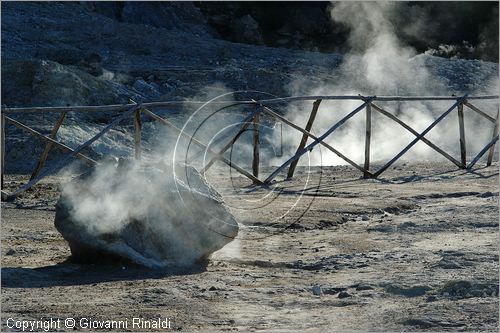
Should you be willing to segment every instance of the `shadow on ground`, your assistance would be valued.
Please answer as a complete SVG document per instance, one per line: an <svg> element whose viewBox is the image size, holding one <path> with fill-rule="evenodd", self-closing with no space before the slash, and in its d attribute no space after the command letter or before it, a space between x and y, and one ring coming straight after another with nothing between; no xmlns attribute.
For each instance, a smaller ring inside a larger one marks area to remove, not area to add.
<svg viewBox="0 0 500 333"><path fill-rule="evenodd" d="M124 264L117 263L111 264L78 264L68 261L54 265L36 268L14 267L6 267L1 269L1 282L2 288L38 288L58 286L84 285L104 282L119 281L127 281L147 279L159 279L169 276L198 274L206 271L208 261L199 263L195 266L185 267L173 267L158 269L153 269L128 263Z"/></svg>

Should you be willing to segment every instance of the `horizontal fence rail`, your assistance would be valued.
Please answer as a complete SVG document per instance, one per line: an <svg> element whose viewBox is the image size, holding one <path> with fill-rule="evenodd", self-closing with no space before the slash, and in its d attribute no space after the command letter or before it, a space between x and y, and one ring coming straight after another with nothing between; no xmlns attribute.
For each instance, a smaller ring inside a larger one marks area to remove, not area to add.
<svg viewBox="0 0 500 333"><path fill-rule="evenodd" d="M49 107L2 107L2 112L10 114L16 113L37 112L68 112L72 111L77 112L115 112L126 111L135 104L121 104L97 106L71 106ZM362 101L365 97L359 95L337 96L323 96L292 96L277 98L259 100L260 103L268 104L272 103L298 101L335 100L358 100ZM461 97L453 96L375 96L372 101L448 101L457 100ZM182 106L203 105L208 101L164 101L162 102L156 102L142 103L143 107L152 109L154 108ZM255 104L254 100L231 101L213 101L209 103L212 105L225 105L229 103L248 104ZM467 100L479 100L498 99L498 95L486 95L482 96L470 96Z"/></svg>
<svg viewBox="0 0 500 333"><path fill-rule="evenodd" d="M210 105L220 106L220 110L243 105L254 106L252 110L240 123L240 130L217 152L177 127L169 120L155 114L152 110L163 107L196 106L205 106L207 101L173 101L142 103L137 103L132 100L127 104L92 106L40 107L2 107L1 124L1 163L2 199L15 197L33 186L57 169L65 166L74 158L79 158L91 165L100 163L86 156L82 152L112 128L130 116L134 122L134 157L140 160L142 153L141 133L142 129L141 114L145 115L186 138L209 154L210 158L200 171L204 174L216 161L221 161L258 185L269 184L279 174L287 169L287 178L292 178L300 158L318 145L322 145L362 173L364 178L377 178L406 153L418 142L423 142L459 168L470 169L488 152L486 166L492 165L495 145L499 138L499 112L498 107L494 117L471 103L475 100L498 100L498 95L474 96L370 96L354 95L342 96L292 96L259 100L223 101L211 101ZM45 146L38 160L29 182L10 193L3 190L5 163L5 130L6 122L26 131L45 142ZM260 147L259 127L261 115L265 115L283 123L298 131L302 136L294 155L290 156L283 164L277 167L263 180L259 179ZM375 111L390 119L415 136L410 143L378 170L374 171L370 170L370 154L372 130L372 116ZM68 112L113 112L121 114L90 139L73 149L56 140L58 130L62 125ZM389 110L378 105L377 101L391 102L416 101L448 101L453 102L450 107L421 132L415 130ZM331 134L355 115L365 110L365 135L364 161L361 166L344 155L325 141ZM491 139L467 165L467 150L464 117L465 109L470 110L493 124ZM425 137L432 129L456 109L458 117L460 159L455 158ZM331 124L323 134L316 136L310 133L321 104L324 100L359 100L361 104L342 118L336 124ZM248 128L253 128L253 160L251 173L223 156ZM55 112L60 114L49 136L45 135L7 115L34 113ZM280 114L273 105L277 103L289 103L295 101L313 101L311 111L304 129ZM52 166L42 171L51 148L57 148L67 153Z"/></svg>

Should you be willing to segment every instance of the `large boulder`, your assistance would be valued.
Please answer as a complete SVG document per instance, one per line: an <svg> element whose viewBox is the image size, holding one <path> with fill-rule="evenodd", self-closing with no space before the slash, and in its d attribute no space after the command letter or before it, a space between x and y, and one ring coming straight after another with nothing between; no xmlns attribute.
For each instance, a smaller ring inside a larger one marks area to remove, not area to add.
<svg viewBox="0 0 500 333"><path fill-rule="evenodd" d="M105 257L120 257L148 267L188 266L205 259L235 238L238 232L238 224L218 193L194 168L186 166L176 166L174 175L174 167L163 164L147 167L133 163L116 163L103 165L65 185L56 207L55 225L57 229L68 242L74 259L87 262Z"/></svg>

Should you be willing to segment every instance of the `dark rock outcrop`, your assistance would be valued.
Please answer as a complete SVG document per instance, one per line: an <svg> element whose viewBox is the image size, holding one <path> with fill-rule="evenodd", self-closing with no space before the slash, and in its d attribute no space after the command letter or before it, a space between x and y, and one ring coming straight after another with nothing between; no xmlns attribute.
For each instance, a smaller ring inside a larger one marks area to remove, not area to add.
<svg viewBox="0 0 500 333"><path fill-rule="evenodd" d="M44 60L22 60L2 59L2 81L6 83L2 85L2 103L11 106L58 106L81 105L112 104L127 101L120 97L120 91L117 86L110 81L98 78L76 67L62 65L56 62Z"/></svg>
<svg viewBox="0 0 500 333"><path fill-rule="evenodd" d="M193 3L188 1L171 1L167 2L145 1L106 2L96 1L88 1L81 4L90 10L121 22L136 24L149 25L154 27L175 30L192 33L201 36L211 36L216 35L213 29L208 25L205 17Z"/></svg>

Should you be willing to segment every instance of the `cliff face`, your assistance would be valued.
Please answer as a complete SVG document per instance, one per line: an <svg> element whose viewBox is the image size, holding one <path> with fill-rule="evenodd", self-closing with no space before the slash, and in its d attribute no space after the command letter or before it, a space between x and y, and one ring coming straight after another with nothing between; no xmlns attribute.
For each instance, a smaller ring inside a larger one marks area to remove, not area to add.
<svg viewBox="0 0 500 333"><path fill-rule="evenodd" d="M2 8L2 103L11 106L96 104L123 103L134 97L137 101L187 98L196 96L208 85L221 82L229 89L256 89L279 95L289 95L289 86L299 78L306 78L312 82L328 84L338 80L335 72L342 60L341 54L303 51L298 48L321 49L320 44L341 45L330 40L346 33L346 29L338 25L332 29L325 3L310 5L300 3L287 5L272 3L266 5L255 3L245 4L237 2L215 3L81 2L4 2ZM470 89L461 82L453 82L453 90ZM301 41L309 43L311 47L304 46Z"/></svg>
<svg viewBox="0 0 500 333"><path fill-rule="evenodd" d="M141 18L154 11L149 4L137 12L142 15L120 18L112 17L115 7L100 6L94 11L91 4L63 3L20 3L2 3L2 73L4 78L2 87L3 103L10 106L95 104L128 102L128 98L133 97L138 100L176 99L196 95L202 87L215 82L222 82L232 89L244 89L255 87L280 95L285 94L284 85L291 80L287 72L299 73L307 64L310 68L326 66L335 67L339 59L338 55L327 55L233 43L212 37L211 28L205 25L197 9L186 4L179 9L180 13L198 13L197 15L176 15L178 8L171 8L170 14L174 17L170 23L145 25ZM41 97L42 92L35 88L39 83L35 78L39 72L46 73L39 60L50 61L52 75L50 88L59 94L65 95L64 89L77 89L75 100ZM90 87L109 90L99 98L91 94L77 92L82 88L78 82ZM25 68L28 73L26 77L20 78L19 68ZM123 7L122 13L133 10ZM71 84L70 75L78 84Z"/></svg>
<svg viewBox="0 0 500 333"><path fill-rule="evenodd" d="M342 3L322 1L307 2L278 2L274 1L258 2L231 1L227 2L201 2L88 2L82 3L89 9L121 22L150 25L155 27L180 30L204 36L212 36L235 42L303 50L316 50L322 52L337 52L344 53L348 47L349 27L331 20L331 10ZM448 57L455 56L468 59L476 58L489 61L498 61L498 2L408 2L395 3L391 15L383 18L394 27L398 38L419 52L424 52L431 49L442 56Z"/></svg>

